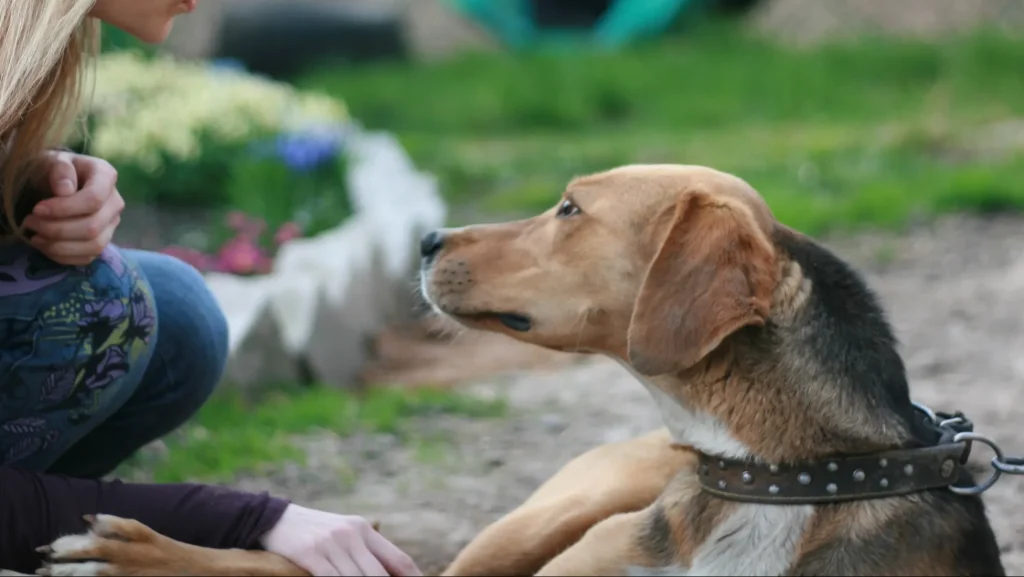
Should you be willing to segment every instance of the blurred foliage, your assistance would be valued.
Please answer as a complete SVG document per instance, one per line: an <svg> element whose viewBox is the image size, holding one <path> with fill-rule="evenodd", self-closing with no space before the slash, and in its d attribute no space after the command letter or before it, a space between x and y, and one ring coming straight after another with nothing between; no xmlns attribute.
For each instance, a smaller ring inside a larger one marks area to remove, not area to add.
<svg viewBox="0 0 1024 577"><path fill-rule="evenodd" d="M152 45L145 43L131 35L121 30L106 23L101 23L101 52L105 53L128 50L135 51L146 55L151 56L156 54L156 48Z"/></svg>
<svg viewBox="0 0 1024 577"><path fill-rule="evenodd" d="M671 162L705 164L741 175L762 192L780 219L809 233L864 224L897 225L911 218L948 210L999 210L1024 206L1024 155L1010 143L996 154L978 147L989 130L1024 112L1024 42L986 30L936 43L871 37L809 49L786 48L725 25L707 23L677 37L617 52L545 52L516 57L506 54L468 54L440 63L415 65L398 63L362 68L331 65L299 81L299 86L344 95L353 115L369 127L395 130L418 162L439 175L456 219L475 220L484 215L534 213L552 206L572 176L634 162Z"/></svg>
<svg viewBox="0 0 1024 577"><path fill-rule="evenodd" d="M125 34L115 30L105 41L116 49L103 54L98 62L96 88L87 108L87 133L71 143L79 150L110 160L119 171L119 189L128 202L181 207L197 207L220 212L243 211L273 231L290 222L311 235L337 225L351 213L347 184L346 131L348 116L342 100L297 90L293 86L246 73L234 63L181 62L138 52ZM215 230L206 235L210 246L188 247L212 253L219 250L219 242L233 236L230 230ZM254 243L245 252L260 248Z"/></svg>
<svg viewBox="0 0 1024 577"><path fill-rule="evenodd" d="M298 390L292 385L270 390L259 398L247 398L236 390L216 394L190 423L167 439L168 451L165 456L137 455L118 472L124 476L133 477L133 471L146 470L145 475L155 482L179 482L188 480L229 481L239 472L255 472L283 461L304 462L304 454L292 441L293 436L326 429L344 437L360 432L392 434L407 441L406 428L414 418L441 414L458 415L473 418L494 418L506 415L507 405L502 399L486 400L459 392L437 389L371 388L361 395L322 386Z"/></svg>
<svg viewBox="0 0 1024 577"><path fill-rule="evenodd" d="M275 230L287 222L296 222L303 230L319 232L335 226L351 213L346 177L348 162L346 155L336 155L325 162L303 172L301 178L296 176L296 171L284 163L272 158L247 157L231 164L224 190L228 205L235 209L251 215L262 215L269 227ZM262 190L268 193L253 194Z"/></svg>

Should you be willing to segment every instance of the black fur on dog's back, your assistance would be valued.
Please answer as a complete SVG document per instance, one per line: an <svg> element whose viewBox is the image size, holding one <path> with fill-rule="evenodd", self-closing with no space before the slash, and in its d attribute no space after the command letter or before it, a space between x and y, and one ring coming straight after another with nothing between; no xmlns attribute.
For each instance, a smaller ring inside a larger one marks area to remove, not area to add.
<svg viewBox="0 0 1024 577"><path fill-rule="evenodd" d="M818 365L831 374L839 375L881 415L899 421L911 434L905 447L921 446L934 441L934 433L920 421L911 403L905 368L897 350L897 340L878 299L858 273L828 250L807 238L780 227L774 239L777 246L799 265L813 287L805 309L806 321L814 327L803 343ZM908 569L906 560L917 555L950 555L957 575L1005 575L997 543L980 496L961 496L943 488L915 495L891 498L893 514L872 535L841 539L819 549L805 552L791 572L796 575L900 574ZM852 503L819 507L822 514L839 513L842 508L865 507L871 504ZM962 469L957 485L973 485L975 481L966 469Z"/></svg>

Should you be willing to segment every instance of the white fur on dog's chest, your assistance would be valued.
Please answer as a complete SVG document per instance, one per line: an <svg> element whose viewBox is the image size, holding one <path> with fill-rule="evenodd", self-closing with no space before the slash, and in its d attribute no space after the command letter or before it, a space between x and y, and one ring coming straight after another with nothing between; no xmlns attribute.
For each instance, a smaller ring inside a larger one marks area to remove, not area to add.
<svg viewBox="0 0 1024 577"><path fill-rule="evenodd" d="M742 504L716 527L705 541L695 550L690 567L676 565L656 568L629 567L629 574L638 576L699 575L783 575L793 564L799 544L814 510L811 505L774 505ZM750 457L751 452L744 444L733 437L725 423L714 417L700 411L692 411L670 396L651 379L638 374L626 363L621 364L646 388L658 407L664 424L675 442L691 446L703 452L741 460Z"/></svg>
<svg viewBox="0 0 1024 577"><path fill-rule="evenodd" d="M678 565L654 568L640 567L630 567L628 573L632 576L771 576L784 574L792 567L805 529L814 511L812 505L770 505L742 504L726 519L722 521L696 550L689 567Z"/></svg>
<svg viewBox="0 0 1024 577"><path fill-rule="evenodd" d="M750 457L750 451L745 445L733 437L725 423L712 416L700 411L692 411L682 405L662 390L652 379L639 374L627 363L619 361L623 367L646 388L659 410L663 423L676 443L688 445L708 454L718 455L729 458L742 459Z"/></svg>

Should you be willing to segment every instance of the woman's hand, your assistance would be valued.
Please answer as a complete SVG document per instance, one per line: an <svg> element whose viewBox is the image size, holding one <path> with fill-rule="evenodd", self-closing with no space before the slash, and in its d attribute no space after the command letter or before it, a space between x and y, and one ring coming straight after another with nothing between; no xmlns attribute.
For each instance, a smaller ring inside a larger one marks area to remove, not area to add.
<svg viewBox="0 0 1024 577"><path fill-rule="evenodd" d="M355 516L338 515L310 509L290 504L279 521L261 540L265 550L281 555L316 576L420 576L420 571L409 557L375 530L365 519Z"/></svg>
<svg viewBox="0 0 1024 577"><path fill-rule="evenodd" d="M111 241L125 203L116 189L117 171L103 159L61 151L52 151L47 153L35 185L51 192L52 197L38 203L31 214L25 218L23 226L36 232L30 243L56 263L84 266L96 259Z"/></svg>

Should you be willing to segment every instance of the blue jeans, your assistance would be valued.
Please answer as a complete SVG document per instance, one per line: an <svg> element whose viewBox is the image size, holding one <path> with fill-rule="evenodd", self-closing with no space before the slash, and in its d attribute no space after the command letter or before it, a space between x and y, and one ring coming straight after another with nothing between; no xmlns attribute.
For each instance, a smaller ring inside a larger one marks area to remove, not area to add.
<svg viewBox="0 0 1024 577"><path fill-rule="evenodd" d="M27 246L0 246L0 463L43 472L90 478L105 476L142 446L169 433L189 419L200 408L220 380L226 362L228 341L226 320L197 270L179 260L162 254L109 247L98 260L86 267L67 267L53 263Z"/></svg>

